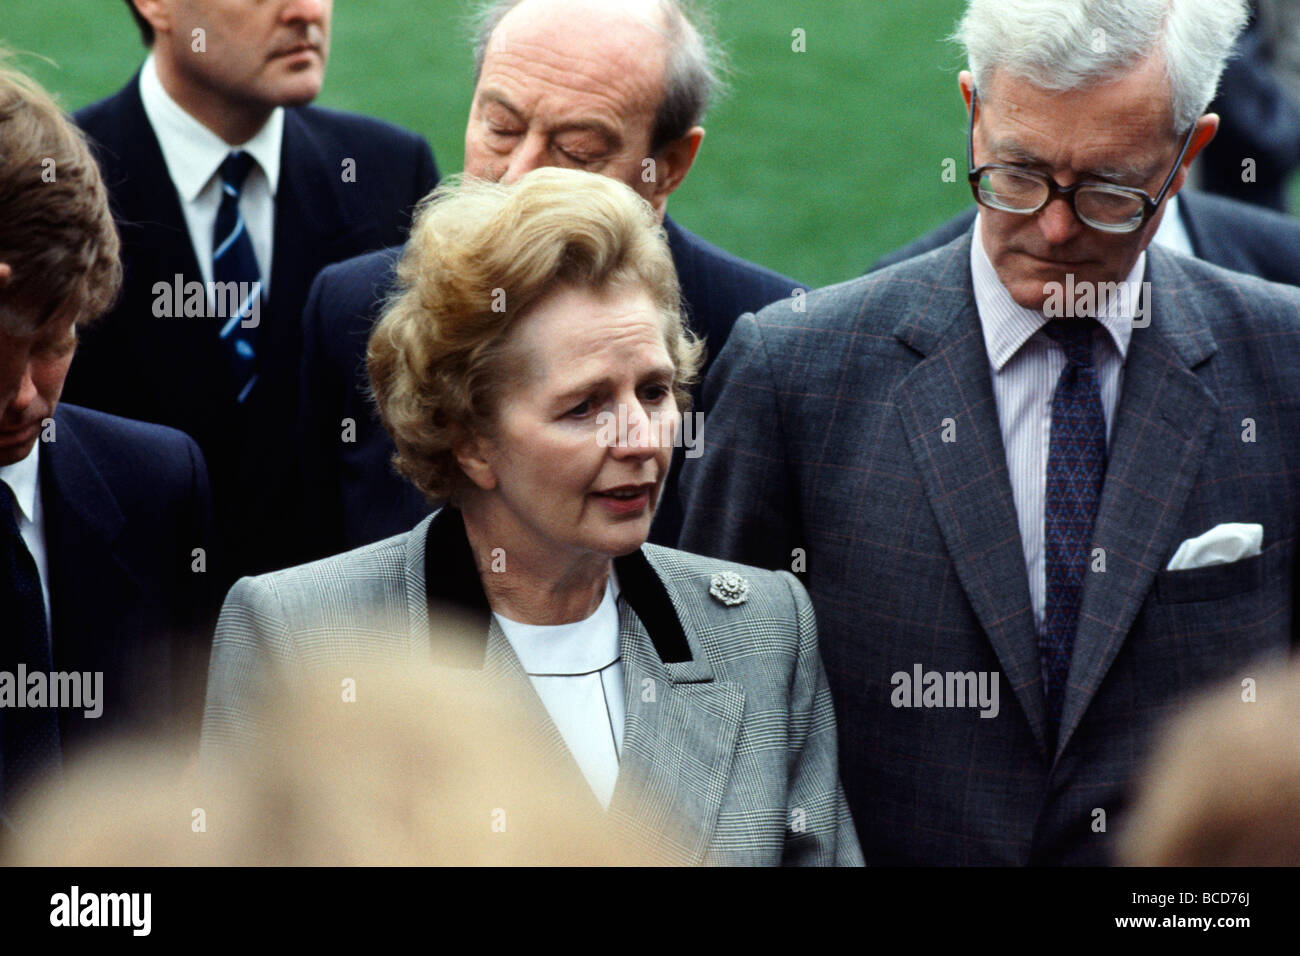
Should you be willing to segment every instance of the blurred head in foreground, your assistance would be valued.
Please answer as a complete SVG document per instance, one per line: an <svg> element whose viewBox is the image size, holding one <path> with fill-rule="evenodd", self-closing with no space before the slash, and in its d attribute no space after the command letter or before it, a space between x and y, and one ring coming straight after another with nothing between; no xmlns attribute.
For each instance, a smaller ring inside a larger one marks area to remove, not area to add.
<svg viewBox="0 0 1300 956"><path fill-rule="evenodd" d="M1258 674L1252 689L1256 700L1244 700L1250 690L1237 681L1207 695L1169 726L1151 761L1121 843L1121 862L1131 866L1300 866L1300 686L1300 668Z"/></svg>
<svg viewBox="0 0 1300 956"><path fill-rule="evenodd" d="M24 843L12 847L4 864L32 865L600 865L638 862L612 838L581 782L559 776L537 756L525 718L473 671L333 666L316 671L281 699L299 702L275 706L261 717L279 730L212 780L189 774L177 784L179 764L154 742L108 747L69 769L63 793L35 795L42 823Z"/></svg>

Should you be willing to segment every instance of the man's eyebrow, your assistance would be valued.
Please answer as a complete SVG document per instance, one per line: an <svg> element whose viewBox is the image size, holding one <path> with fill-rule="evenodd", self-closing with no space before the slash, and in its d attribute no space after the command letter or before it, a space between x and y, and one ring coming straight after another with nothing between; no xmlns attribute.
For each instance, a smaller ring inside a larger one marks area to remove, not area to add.
<svg viewBox="0 0 1300 956"><path fill-rule="evenodd" d="M482 90L479 94L479 99L499 106L512 114L514 118L522 120L522 115L503 93L493 90Z"/></svg>
<svg viewBox="0 0 1300 956"><path fill-rule="evenodd" d="M621 136L614 130L602 122L595 120L582 120L563 124L549 131L551 136L556 136L574 132L590 132L600 137L608 149L617 149L622 143Z"/></svg>
<svg viewBox="0 0 1300 956"><path fill-rule="evenodd" d="M552 137L570 132L591 132L604 139L608 148L617 150L622 144L622 137L618 132L607 124L597 119L574 120L546 131ZM488 102L499 106L511 114L514 119L523 122L524 118L522 114L503 93L494 89L484 89L479 92L478 96L481 101Z"/></svg>
<svg viewBox="0 0 1300 956"><path fill-rule="evenodd" d="M1133 163L1121 163L1108 166L1094 166L1080 172L1080 180L1109 180L1119 184L1127 182L1145 182L1153 173L1152 167ZM992 144L992 153L1029 166L1048 166L1041 158L1014 141L1005 141Z"/></svg>
<svg viewBox="0 0 1300 956"><path fill-rule="evenodd" d="M1029 165L1046 165L1036 155L1022 147L1014 141L995 141L991 146L991 152L998 156L1007 158L1015 162L1019 162Z"/></svg>

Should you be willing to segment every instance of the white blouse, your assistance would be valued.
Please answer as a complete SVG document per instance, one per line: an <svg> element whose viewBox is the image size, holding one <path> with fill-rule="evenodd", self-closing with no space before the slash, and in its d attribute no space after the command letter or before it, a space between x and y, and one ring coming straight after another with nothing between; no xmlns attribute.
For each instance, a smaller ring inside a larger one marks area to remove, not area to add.
<svg viewBox="0 0 1300 956"><path fill-rule="evenodd" d="M595 612L585 620L561 625L534 625L517 622L492 612L587 781L603 807L608 808L617 780L625 717L624 678L619 646L618 585L612 569L603 598Z"/></svg>

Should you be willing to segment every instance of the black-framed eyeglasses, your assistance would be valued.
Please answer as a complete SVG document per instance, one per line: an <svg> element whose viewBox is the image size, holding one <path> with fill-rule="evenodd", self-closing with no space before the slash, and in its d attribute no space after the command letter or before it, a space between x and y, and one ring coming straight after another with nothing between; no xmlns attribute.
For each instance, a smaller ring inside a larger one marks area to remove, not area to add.
<svg viewBox="0 0 1300 956"><path fill-rule="evenodd" d="M1155 199L1142 189L1111 184L1080 181L1064 188L1046 174L1022 168L997 164L974 166L973 145L973 128L977 98L972 88L968 132L968 178L976 202L995 210L1023 215L1035 215L1057 196L1066 199L1079 220L1092 228L1111 233L1129 233L1138 230L1158 208L1166 195L1189 147L1196 127L1194 122L1185 137L1179 155Z"/></svg>

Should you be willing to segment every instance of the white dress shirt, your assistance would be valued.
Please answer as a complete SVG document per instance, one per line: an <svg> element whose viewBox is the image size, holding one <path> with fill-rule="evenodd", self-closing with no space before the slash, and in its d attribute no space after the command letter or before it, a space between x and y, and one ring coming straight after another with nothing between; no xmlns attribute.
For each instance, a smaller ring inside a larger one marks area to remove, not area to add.
<svg viewBox="0 0 1300 956"><path fill-rule="evenodd" d="M1066 363L1064 348L1039 330L1049 321L1041 312L1020 307L1001 282L982 244L980 222L977 216L971 251L971 267L976 302L983 333L1022 543L1035 622L1041 632L1045 614L1046 588L1045 543L1045 484L1050 441L1052 395ZM1119 309L1101 311L1096 317L1107 334L1094 337L1094 366L1097 371L1109 442L1122 383L1123 368L1132 332L1132 300L1121 296ZM1128 277L1129 284L1143 280L1146 252L1141 253Z"/></svg>
<svg viewBox="0 0 1300 956"><path fill-rule="evenodd" d="M41 443L38 439L27 457L16 463L0 467L0 479L9 486L15 500L15 516L22 538L35 563L41 581L48 632L51 612L49 582L48 557L45 539L43 504L39 481L39 452Z"/></svg>
<svg viewBox="0 0 1300 956"><path fill-rule="evenodd" d="M284 111L277 106L264 126L243 145L230 145L188 113L165 91L158 76L154 56L150 53L140 73L139 88L144 110L156 137L183 210L191 241L205 284L212 282L213 234L222 191L218 169L231 150L242 149L255 159L240 194L240 209L259 266L263 295L269 297L274 229L274 200L278 187ZM172 283L173 276L159 276L154 280Z"/></svg>
<svg viewBox="0 0 1300 956"><path fill-rule="evenodd" d="M524 624L493 614L587 781L603 807L608 808L617 780L625 719L624 678L619 645L618 584L612 569L598 610L581 622L550 626Z"/></svg>

